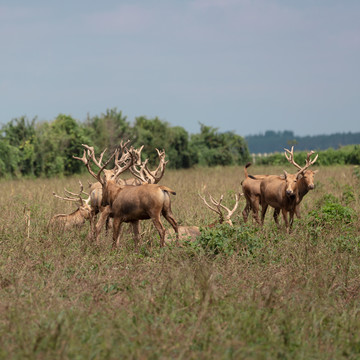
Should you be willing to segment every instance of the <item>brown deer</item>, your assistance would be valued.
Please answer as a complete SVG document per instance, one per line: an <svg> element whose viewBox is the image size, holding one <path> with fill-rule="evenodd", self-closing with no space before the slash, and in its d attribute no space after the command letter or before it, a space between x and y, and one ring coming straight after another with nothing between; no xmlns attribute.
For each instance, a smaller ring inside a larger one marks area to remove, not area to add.
<svg viewBox="0 0 360 360"><path fill-rule="evenodd" d="M102 186L102 207L109 206L107 209L109 215L113 216L113 247L119 246L119 236L122 222L130 222L133 228L136 249L138 247L139 237L139 220L152 219L154 225L158 231L160 236L160 246L164 246L165 229L160 220L161 213L174 229L177 234L178 232L177 223L172 214L171 207L170 194L177 194L168 187L155 184L143 184L139 186L134 186L120 185L116 182L116 178L123 172L128 169L133 165L132 153L126 150L130 157L123 161L123 166L117 166L116 172L109 176L100 177L105 168L114 156L116 152L112 155L96 174L93 171L90 166L90 162L91 156L84 156L83 160L90 174L100 182ZM99 229L98 223L96 226L96 239L98 239Z"/></svg>
<svg viewBox="0 0 360 360"><path fill-rule="evenodd" d="M216 221L203 227L212 228L219 224L226 223L230 226L234 226L233 225L231 218L238 206L239 200L239 196L235 193L235 204L232 210L222 204L223 198L224 197L222 194L219 201L217 201L209 194L210 201L215 207L209 205L204 196L201 196L201 194L198 194L208 208L216 213L219 217L218 221ZM199 226L178 226L179 235L179 239L184 240L195 240L197 236L201 234ZM166 229L166 242L171 242L174 238L174 233L173 229ZM223 213L224 209L227 213L226 215Z"/></svg>
<svg viewBox="0 0 360 360"><path fill-rule="evenodd" d="M89 204L89 198L85 200L82 198L82 194L89 196L88 194L83 191L83 186L80 180L79 182L80 186L80 192L76 194L71 192L64 188L65 196L66 197L62 197L53 192L53 195L57 198L63 200L77 203L78 207L75 211L69 214L58 214L53 216L50 220L48 224L48 231L50 228L55 229L68 230L73 227L81 227L85 222L85 220L90 220L91 214L91 207Z"/></svg>
<svg viewBox="0 0 360 360"><path fill-rule="evenodd" d="M250 162L245 165L244 170L245 178L241 183L244 196L246 200L246 205L242 212L244 222L247 222L250 209L254 219L260 226L261 223L258 215L261 198L260 185L261 181L264 179L275 175L259 175L253 176L248 174L247 168L251 166Z"/></svg>
<svg viewBox="0 0 360 360"><path fill-rule="evenodd" d="M308 169L303 172L303 175L299 182L298 187L299 198L296 206L295 213L298 218L301 218L300 209L300 204L304 196L311 190L315 189L314 180L315 175L318 171L317 170L313 171ZM292 145L291 151L285 148L285 156L290 163L294 165L297 169L301 170L301 166L297 164L294 160L294 148ZM314 154L314 150L307 153L306 164L310 163L310 165L314 163L317 159L318 155L312 160L309 158Z"/></svg>
<svg viewBox="0 0 360 360"><path fill-rule="evenodd" d="M133 162L129 169L136 177L124 180L119 177L115 177L118 184L123 185L139 186L145 183L155 184L159 182L163 176L167 162L165 159L165 151L160 151L156 148L159 158L159 166L153 171L151 171L148 166L148 158L143 163L141 160L141 152L144 146L139 149L136 149L132 147L128 150L126 148L128 141L123 144L123 142L120 143L120 151L115 152L114 168L110 170L104 169L104 175L106 179L111 179L119 168L121 171L121 164L126 162L131 153L133 160ZM98 231L100 231L104 224L108 224L109 218L112 215L110 209L102 206L102 184L97 182L91 185L90 192L90 201L93 211L93 219L100 211L100 216L97 225ZM91 157L92 161L99 169L103 167L102 159L106 149L101 153L99 159L96 158L94 148L87 145L83 144L85 150L82 158L72 156L75 158L87 164L86 154ZM95 235L96 231L95 226L95 222L93 220L90 236L92 239ZM121 158L119 158L119 153L123 154Z"/></svg>
<svg viewBox="0 0 360 360"><path fill-rule="evenodd" d="M318 156L316 156L313 160L309 160L303 168L300 168L296 174L288 174L284 169L284 176L271 176L264 179L260 182L261 202L262 209L261 218L261 224L263 224L266 212L269 205L275 209L274 214L274 220L278 225L278 214L282 211L283 216L285 223L287 232L291 231L293 222L293 218L297 207L301 200L300 199L299 191L302 187L302 183L305 183L304 177L304 173L310 165L311 165L316 161ZM288 212L289 214L289 221L288 218Z"/></svg>

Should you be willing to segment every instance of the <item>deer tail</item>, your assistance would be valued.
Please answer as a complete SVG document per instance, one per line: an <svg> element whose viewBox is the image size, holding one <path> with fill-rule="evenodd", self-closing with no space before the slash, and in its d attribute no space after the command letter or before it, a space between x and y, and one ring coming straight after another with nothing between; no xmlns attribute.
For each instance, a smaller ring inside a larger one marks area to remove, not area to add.
<svg viewBox="0 0 360 360"><path fill-rule="evenodd" d="M161 190L165 191L174 195L176 195L176 192L171 189L168 187L162 185L160 186L159 186Z"/></svg>
<svg viewBox="0 0 360 360"><path fill-rule="evenodd" d="M248 176L248 173L247 168L251 166L251 162L249 162L245 165L244 170L245 178L249 177Z"/></svg>

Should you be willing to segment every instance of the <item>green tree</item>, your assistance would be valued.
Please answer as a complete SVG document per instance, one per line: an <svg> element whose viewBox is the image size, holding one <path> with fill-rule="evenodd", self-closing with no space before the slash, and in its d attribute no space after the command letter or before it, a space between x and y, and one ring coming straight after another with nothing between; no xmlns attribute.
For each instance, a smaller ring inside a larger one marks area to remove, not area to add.
<svg viewBox="0 0 360 360"><path fill-rule="evenodd" d="M36 151L38 155L37 170L37 174L43 174L47 176L52 176L58 174L68 175L81 172L84 170L84 166L80 161L73 159L73 155L79 156L82 152L83 148L81 144L90 142L90 139L86 137L84 129L71 117L66 115L61 114L51 123L45 123L38 127L38 137L39 139Z"/></svg>
<svg viewBox="0 0 360 360"><path fill-rule="evenodd" d="M19 172L22 175L34 175L35 162L36 158L35 150L36 138L36 133L35 126L36 118L30 121L25 116L12 120L2 128L2 141L4 141L2 148L3 151L8 153L11 158L3 157L3 159L8 159L9 165L8 170L12 169L11 173Z"/></svg>
<svg viewBox="0 0 360 360"><path fill-rule="evenodd" d="M162 121L158 118L150 119L142 116L135 119L133 131L135 140L134 144L135 148L144 145L143 154L143 158L149 158L150 164L156 164L158 160L157 154L154 148L165 149L169 161L168 166L170 168L179 168L191 166L191 157L188 146L189 142L189 136L185 129L181 127L171 127L168 122Z"/></svg>
<svg viewBox="0 0 360 360"><path fill-rule="evenodd" d="M106 113L99 116L88 118L85 124L85 133L91 140L91 146L94 146L96 152L100 152L107 148L109 152L112 152L119 144L121 140L125 141L133 137L133 132L129 123L127 120L126 116L123 116L121 111L119 111L115 108L106 110Z"/></svg>
<svg viewBox="0 0 360 360"><path fill-rule="evenodd" d="M195 158L200 165L205 166L228 165L241 164L249 160L249 155L248 149L246 143L242 137L232 132L219 133L217 128L214 128L200 123L200 133L192 135L189 146L192 152L195 153Z"/></svg>

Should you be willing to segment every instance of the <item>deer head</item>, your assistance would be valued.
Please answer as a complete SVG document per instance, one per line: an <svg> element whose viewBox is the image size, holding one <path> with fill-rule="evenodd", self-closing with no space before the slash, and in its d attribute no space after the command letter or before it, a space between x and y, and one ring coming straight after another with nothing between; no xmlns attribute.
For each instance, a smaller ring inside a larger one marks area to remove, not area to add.
<svg viewBox="0 0 360 360"><path fill-rule="evenodd" d="M298 180L301 176L302 177L308 191L314 189L314 176L317 172L317 170L313 171L308 169L309 167L315 163L318 157L318 153L315 157L316 158L311 159L311 155L313 155L315 151L311 151L307 153L307 157L305 166L303 168L294 161L294 147L292 146L291 150L285 149L285 156L289 162L295 166L298 170L296 174Z"/></svg>
<svg viewBox="0 0 360 360"><path fill-rule="evenodd" d="M84 191L83 189L83 185L80 180L79 183L80 189L79 193L74 193L64 188L65 196L63 197L58 195L54 192L53 191L53 196L59 199L76 203L77 207L81 214L84 219L89 219L91 214L91 208L89 204L89 200L90 200L89 194ZM87 196L87 199L84 199L82 196L83 194Z"/></svg>

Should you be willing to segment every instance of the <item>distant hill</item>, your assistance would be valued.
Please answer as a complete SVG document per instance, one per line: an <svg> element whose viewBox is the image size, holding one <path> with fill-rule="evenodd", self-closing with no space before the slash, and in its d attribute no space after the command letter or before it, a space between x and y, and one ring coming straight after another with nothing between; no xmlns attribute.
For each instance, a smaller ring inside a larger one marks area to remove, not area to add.
<svg viewBox="0 0 360 360"><path fill-rule="evenodd" d="M337 133L329 135L301 136L297 136L291 131L281 131L277 132L268 130L265 134L251 135L245 137L250 153L262 153L283 152L284 147L295 146L296 151L305 150L325 150L329 148L333 148L336 149L342 146L356 144L360 144L360 132L354 133L349 132L347 133Z"/></svg>

